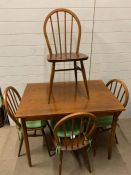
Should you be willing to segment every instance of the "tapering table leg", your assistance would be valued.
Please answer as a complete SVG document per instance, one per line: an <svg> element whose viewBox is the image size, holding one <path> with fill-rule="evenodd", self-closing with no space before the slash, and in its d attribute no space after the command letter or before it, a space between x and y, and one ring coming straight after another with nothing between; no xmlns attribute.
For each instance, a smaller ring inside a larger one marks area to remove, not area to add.
<svg viewBox="0 0 131 175"><path fill-rule="evenodd" d="M25 119L21 119L23 132L25 145L28 162L28 164L31 168L32 165L31 160L30 150L28 137L26 125L26 123Z"/></svg>
<svg viewBox="0 0 131 175"><path fill-rule="evenodd" d="M111 130L111 134L109 139L108 150L108 159L111 159L112 152L113 142L114 144L116 130L117 122L119 114L117 113L115 113L113 117L112 127Z"/></svg>

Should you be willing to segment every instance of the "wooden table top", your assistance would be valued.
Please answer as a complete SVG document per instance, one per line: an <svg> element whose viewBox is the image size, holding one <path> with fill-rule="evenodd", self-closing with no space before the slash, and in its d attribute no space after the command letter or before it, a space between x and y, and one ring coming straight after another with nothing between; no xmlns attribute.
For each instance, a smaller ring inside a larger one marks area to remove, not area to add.
<svg viewBox="0 0 131 175"><path fill-rule="evenodd" d="M26 88L23 95L20 105L16 114L16 117L21 118L26 118L27 120L40 119L50 119L62 116L70 113L77 112L91 112L96 114L108 112L110 113L117 112L125 110L125 109L112 94L107 88L102 80L90 80L89 82L88 80L88 85L90 97L88 100L85 89L84 84L83 82L78 82L78 85L76 89L75 82L64 82L54 83L53 86L53 92L51 98L50 104L48 104L48 97L49 83L37 83L27 84Z"/></svg>

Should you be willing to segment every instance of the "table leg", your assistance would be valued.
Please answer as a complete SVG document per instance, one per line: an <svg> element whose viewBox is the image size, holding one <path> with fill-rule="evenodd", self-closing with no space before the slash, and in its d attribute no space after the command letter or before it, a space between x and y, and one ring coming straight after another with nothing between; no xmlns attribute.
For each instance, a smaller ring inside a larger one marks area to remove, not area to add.
<svg viewBox="0 0 131 175"><path fill-rule="evenodd" d="M113 141L114 143L116 129L118 117L120 115L117 113L116 112L113 116L113 120L112 125L111 134L109 139L108 150L108 159L111 159L112 151Z"/></svg>
<svg viewBox="0 0 131 175"><path fill-rule="evenodd" d="M30 151L29 144L28 136L27 132L26 123L25 119L21 119L23 131L24 139L26 151L28 161L28 165L31 167L32 166L31 161Z"/></svg>

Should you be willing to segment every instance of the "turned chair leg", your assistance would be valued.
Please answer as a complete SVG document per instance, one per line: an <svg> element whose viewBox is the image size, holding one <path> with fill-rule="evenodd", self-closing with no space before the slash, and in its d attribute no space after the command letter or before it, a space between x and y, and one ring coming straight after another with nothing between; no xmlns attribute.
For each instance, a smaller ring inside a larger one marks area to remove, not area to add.
<svg viewBox="0 0 131 175"><path fill-rule="evenodd" d="M83 61L80 61L81 65L81 69L82 73L85 86L87 95L89 99L89 93L87 81L86 74L84 66Z"/></svg>
<svg viewBox="0 0 131 175"><path fill-rule="evenodd" d="M36 136L36 132L37 132L35 128L34 130L34 136Z"/></svg>
<svg viewBox="0 0 131 175"><path fill-rule="evenodd" d="M97 143L97 139L99 134L99 128L96 128L96 130L94 134L93 145L93 155L96 156Z"/></svg>
<svg viewBox="0 0 131 175"><path fill-rule="evenodd" d="M48 153L50 157L54 155L55 155L55 151L50 149L50 145L49 144L48 139L45 133L44 128L41 129L43 136L43 140L45 138L46 145L47 147ZM50 152L53 151L52 153Z"/></svg>
<svg viewBox="0 0 131 175"><path fill-rule="evenodd" d="M84 148L81 150L82 154L82 155L84 159L85 163L87 163L87 166L90 173L92 172L91 169L90 163L87 150L88 149Z"/></svg>
<svg viewBox="0 0 131 175"><path fill-rule="evenodd" d="M60 155L59 166L59 175L61 175L62 167L62 163L63 155L63 151L60 151Z"/></svg>
<svg viewBox="0 0 131 175"><path fill-rule="evenodd" d="M18 157L20 157L21 150L23 143L23 136L21 136L20 142L19 146Z"/></svg>
<svg viewBox="0 0 131 175"><path fill-rule="evenodd" d="M51 135L52 137L53 135L53 131L48 121L47 120L47 125L50 131Z"/></svg>
<svg viewBox="0 0 131 175"><path fill-rule="evenodd" d="M74 63L74 69L75 77L76 87L77 85L77 64L75 60Z"/></svg>
<svg viewBox="0 0 131 175"><path fill-rule="evenodd" d="M55 63L53 61L52 66L52 68L50 78L50 85L49 90L48 103L50 103L50 99L52 91L53 82L55 70Z"/></svg>

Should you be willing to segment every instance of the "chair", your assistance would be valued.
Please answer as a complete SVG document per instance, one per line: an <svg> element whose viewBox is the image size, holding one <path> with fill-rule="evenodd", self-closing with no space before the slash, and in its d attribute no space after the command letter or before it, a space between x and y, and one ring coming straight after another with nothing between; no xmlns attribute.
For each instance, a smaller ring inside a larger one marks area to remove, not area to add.
<svg viewBox="0 0 131 175"><path fill-rule="evenodd" d="M129 96L129 94L128 89L124 82L120 80L116 79L113 79L109 81L106 85L112 93L119 101L125 108L128 102ZM98 134L102 132L111 130L112 123L113 119L113 115L107 115L109 116L104 116L97 118L96 123L96 130L94 145L94 155L96 155L96 142ZM117 145L118 143L118 141L115 133L115 138Z"/></svg>
<svg viewBox="0 0 131 175"><path fill-rule="evenodd" d="M74 113L66 116L58 121L54 127L53 134L54 132L54 143L56 147L57 152L58 152L60 157L59 170L59 175L61 175L62 164L63 152L66 151L73 151L80 150L82 153L84 158L87 163L89 171L90 173L91 171L90 163L89 161L87 149L90 145L91 139L91 137L95 129L95 119L96 119L95 115L94 115L90 113L77 112L79 113Z"/></svg>
<svg viewBox="0 0 131 175"><path fill-rule="evenodd" d="M18 135L20 142L18 154L18 158L20 155L20 154L23 142L23 134L21 124L19 120L15 117L17 109L18 109L21 99L21 98L18 92L14 87L10 86L6 88L4 92L4 102L5 108L8 114L15 123L17 128ZM50 130L50 127L48 123L48 121L44 120L38 120L36 121L27 121L26 124L27 129L28 133L28 136L40 136L40 134L35 133L39 130L41 130L42 134L45 139L49 155L52 156L51 151L50 151L48 142L47 137L44 130L45 127L48 126ZM33 134L28 132L34 132Z"/></svg>
<svg viewBox="0 0 131 175"><path fill-rule="evenodd" d="M50 98L52 91L53 81L55 72L58 71L68 71L72 70L74 71L76 84L77 86L77 70L81 71L83 76L85 87L88 98L89 98L89 95L87 83L86 74L84 66L83 61L88 59L88 56L79 52L80 43L81 35L81 25L79 20L75 13L74 13L70 10L63 8L59 8L50 12L45 19L43 27L43 30L47 45L49 52L49 56L48 54L47 60L52 63L52 67L50 79L49 95L48 99L48 103L50 103ZM61 69L57 69L55 68L56 64L61 62L73 62L73 68ZM77 65L78 61L80 64L80 66Z"/></svg>

